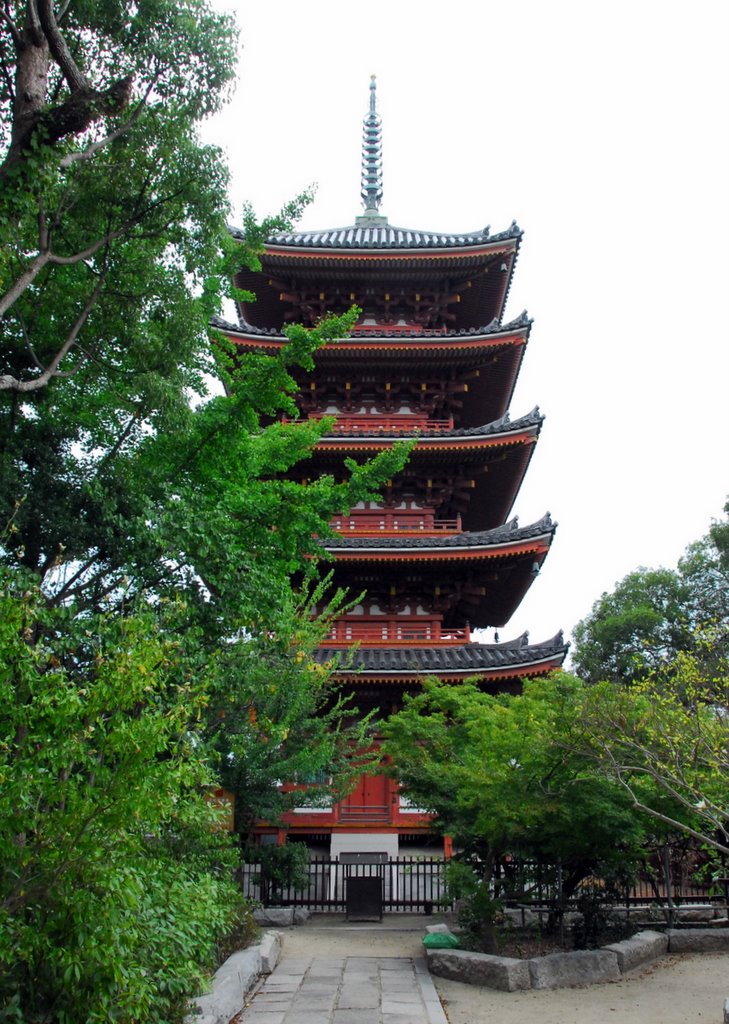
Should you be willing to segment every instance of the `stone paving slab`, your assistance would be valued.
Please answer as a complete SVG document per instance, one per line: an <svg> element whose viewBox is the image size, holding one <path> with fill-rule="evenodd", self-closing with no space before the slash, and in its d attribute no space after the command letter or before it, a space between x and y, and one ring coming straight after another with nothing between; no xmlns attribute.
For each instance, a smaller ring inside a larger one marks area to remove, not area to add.
<svg viewBox="0 0 729 1024"><path fill-rule="evenodd" d="M283 960L263 984L239 1019L244 1024L448 1024L424 959L409 957L353 957Z"/></svg>

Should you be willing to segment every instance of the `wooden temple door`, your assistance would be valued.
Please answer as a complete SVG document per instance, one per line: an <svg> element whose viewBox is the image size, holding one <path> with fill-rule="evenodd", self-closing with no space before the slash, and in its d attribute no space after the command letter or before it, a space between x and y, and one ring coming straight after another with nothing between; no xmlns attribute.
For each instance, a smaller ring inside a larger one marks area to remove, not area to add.
<svg viewBox="0 0 729 1024"><path fill-rule="evenodd" d="M358 784L351 794L345 798L342 804L340 817L342 821L364 821L381 822L388 821L390 816L389 795L389 780L385 775L369 776L360 776Z"/></svg>

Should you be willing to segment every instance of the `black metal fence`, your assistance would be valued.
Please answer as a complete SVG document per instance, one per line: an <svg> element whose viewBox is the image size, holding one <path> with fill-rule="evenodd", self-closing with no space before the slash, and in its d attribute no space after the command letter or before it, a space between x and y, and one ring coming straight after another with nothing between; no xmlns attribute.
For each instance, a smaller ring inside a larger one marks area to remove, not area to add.
<svg viewBox="0 0 729 1024"><path fill-rule="evenodd" d="M302 888L285 887L275 893L276 902L284 906L302 906L314 911L342 911L346 909L346 887L348 878L361 877L380 877L383 884L383 906L386 911L420 911L428 913L435 907L451 906L446 894L444 878L445 860L405 857L393 860L350 863L322 858L313 858L309 864L308 884ZM242 886L245 897L259 901L261 890L261 865L252 863L242 865Z"/></svg>
<svg viewBox="0 0 729 1024"><path fill-rule="evenodd" d="M300 888L284 887L274 892L273 901L281 906L302 906L314 911L342 911L346 910L347 882L348 878L377 877L382 880L383 907L386 912L429 912L449 908L452 904L445 882L446 861L441 858L406 857L390 860L381 855L352 855L353 863L325 858L312 858L308 866L308 883ZM559 866L530 861L509 859L497 865L491 883L493 895L509 904L538 907L573 906L587 891L597 896L603 891L606 903L620 904L629 907L645 904L666 906L700 902L729 905L729 879L723 878L705 883L696 882L688 872L671 877L669 885L659 871L645 870L634 884L618 887L597 878L583 879L575 890L568 895L564 888L565 880ZM247 863L241 867L241 882L244 895L251 900L261 900L261 864Z"/></svg>
<svg viewBox="0 0 729 1024"><path fill-rule="evenodd" d="M591 893L596 899L603 892L605 902L616 903L629 907L646 904L664 905L701 902L729 905L729 878L722 877L707 881L697 881L691 868L696 866L689 860L677 870L665 873L658 862L646 865L633 881L623 885L595 877L582 878L575 889L565 890L566 874L558 865L524 860L508 859L497 864L492 881L493 895L503 900L519 903L568 906L577 903L584 894Z"/></svg>

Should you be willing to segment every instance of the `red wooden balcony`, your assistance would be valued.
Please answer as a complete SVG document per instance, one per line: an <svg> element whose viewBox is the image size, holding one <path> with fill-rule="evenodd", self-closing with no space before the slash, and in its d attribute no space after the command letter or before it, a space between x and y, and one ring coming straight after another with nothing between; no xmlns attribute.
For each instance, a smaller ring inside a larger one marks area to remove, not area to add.
<svg viewBox="0 0 729 1024"><path fill-rule="evenodd" d="M399 791L395 781L383 775L366 775L360 777L354 790L341 801L324 806L312 799L312 804L302 803L294 810L286 812L283 817L289 827L295 830L300 828L331 831L342 825L377 825L387 828L396 828L399 824L414 828L425 827L432 817L429 813L413 806ZM284 783L281 788L285 793L297 789L308 789L306 785L295 783Z"/></svg>
<svg viewBox="0 0 729 1024"><path fill-rule="evenodd" d="M416 334L426 336L441 336L447 334L447 328L424 328L421 324L413 323L400 324L396 323L381 324L362 323L354 326L352 336L375 336L399 334L406 335Z"/></svg>
<svg viewBox="0 0 729 1024"><path fill-rule="evenodd" d="M324 646L346 646L358 643L364 646L396 646L401 645L418 646L460 645L470 642L470 627L444 628L438 620L426 620L422 622L399 620L393 620L378 622L371 620L356 622L349 619L334 623L324 642Z"/></svg>
<svg viewBox="0 0 729 1024"><path fill-rule="evenodd" d="M377 534L383 533L387 534L410 533L442 535L444 533L462 533L462 524L460 515L453 519L435 519L432 513L414 512L397 512L378 510L369 510L338 517L329 522L333 529L340 533Z"/></svg>
<svg viewBox="0 0 729 1024"><path fill-rule="evenodd" d="M431 433L444 433L454 430L454 421L452 417L444 419L429 419L424 417L409 415L399 415L363 414L349 415L331 414L337 416L337 420L332 429L332 434L350 435L365 434L411 434L416 432Z"/></svg>
<svg viewBox="0 0 729 1024"><path fill-rule="evenodd" d="M392 816L390 804L369 804L358 806L350 806L345 803L339 808L339 821L344 822L356 822L360 823L381 822L389 822Z"/></svg>

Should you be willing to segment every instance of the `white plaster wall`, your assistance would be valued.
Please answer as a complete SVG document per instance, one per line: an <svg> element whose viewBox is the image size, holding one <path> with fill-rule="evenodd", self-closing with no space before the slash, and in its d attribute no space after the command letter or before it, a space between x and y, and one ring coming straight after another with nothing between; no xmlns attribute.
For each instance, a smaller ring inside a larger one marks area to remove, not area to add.
<svg viewBox="0 0 729 1024"><path fill-rule="evenodd" d="M397 859L399 846L397 834L385 833L333 833L331 840L330 859L338 859L341 853L386 853L390 859Z"/></svg>

